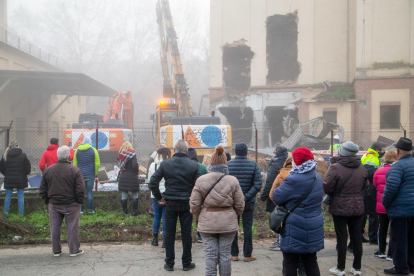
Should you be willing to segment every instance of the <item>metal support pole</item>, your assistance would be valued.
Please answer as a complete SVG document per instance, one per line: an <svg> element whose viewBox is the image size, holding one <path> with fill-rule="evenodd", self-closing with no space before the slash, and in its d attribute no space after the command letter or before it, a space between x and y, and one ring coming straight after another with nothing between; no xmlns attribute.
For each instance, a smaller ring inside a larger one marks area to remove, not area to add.
<svg viewBox="0 0 414 276"><path fill-rule="evenodd" d="M98 183L98 179L96 178L95 178L95 191L98 191L98 185L97 187Z"/></svg>
<svg viewBox="0 0 414 276"><path fill-rule="evenodd" d="M255 127L255 160L257 164L258 161L258 133L255 121L254 123Z"/></svg>
<svg viewBox="0 0 414 276"><path fill-rule="evenodd" d="M183 125L181 125L182 139L185 139L183 127Z"/></svg>
<svg viewBox="0 0 414 276"><path fill-rule="evenodd" d="M333 157L333 153L334 147L333 149L334 139L334 132L332 128L331 131L331 158Z"/></svg>
<svg viewBox="0 0 414 276"><path fill-rule="evenodd" d="M96 133L96 147L95 147L97 151L98 149L98 138L99 130L98 132L99 125L99 121L97 117Z"/></svg>
<svg viewBox="0 0 414 276"><path fill-rule="evenodd" d="M6 132L6 149L9 145L10 141L10 130L12 127L13 121L11 121L10 125Z"/></svg>
<svg viewBox="0 0 414 276"><path fill-rule="evenodd" d="M407 138L407 132L404 128L404 138Z"/></svg>

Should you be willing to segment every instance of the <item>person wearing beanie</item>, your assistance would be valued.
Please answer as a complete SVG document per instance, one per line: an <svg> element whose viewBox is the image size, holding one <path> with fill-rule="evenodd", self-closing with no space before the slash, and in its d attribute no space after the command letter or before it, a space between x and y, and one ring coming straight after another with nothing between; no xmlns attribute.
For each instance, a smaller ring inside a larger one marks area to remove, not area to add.
<svg viewBox="0 0 414 276"><path fill-rule="evenodd" d="M74 155L73 161L73 165L81 170L85 182L85 186L87 194L87 201L88 213L93 214L93 190L95 179L99 171L100 165L100 160L98 151L92 147L92 141L90 137L85 137L82 143L78 147ZM83 212L84 207L82 203L81 212Z"/></svg>
<svg viewBox="0 0 414 276"><path fill-rule="evenodd" d="M227 163L228 165L229 174L237 178L244 195L245 204L244 211L242 215L242 220L244 235L243 254L244 256L243 261L247 262L256 260L256 256L252 255L253 247L252 238L253 212L257 194L260 190L262 186L262 178L260 169L257 163L251 160L247 159L248 148L245 143L237 143L235 149L236 157ZM238 236L237 232L232 245L231 253L233 261L238 261L239 250L238 243Z"/></svg>
<svg viewBox="0 0 414 276"><path fill-rule="evenodd" d="M216 147L211 159L211 165L209 168L209 173L198 178L190 198L190 211L199 222L197 227L202 236L206 261L205 275L217 275L217 270L219 270L221 275L231 275L231 246L234 238L238 230L238 218L243 212L245 204L244 195L236 177L229 175L226 156L223 147L219 145Z"/></svg>
<svg viewBox="0 0 414 276"><path fill-rule="evenodd" d="M195 149L193 148L188 148L187 156L192 160L196 162L197 163L199 167L200 175L203 175L208 173L206 166L198 162L197 155L197 153ZM199 232L197 232L198 237L197 242L199 243L203 243L202 238ZM196 225L198 225L198 220L196 220Z"/></svg>
<svg viewBox="0 0 414 276"><path fill-rule="evenodd" d="M334 163L329 168L323 183L324 193L331 196L331 202L329 206L329 211L333 218L335 228L337 243L337 266L329 270L332 275L345 275L345 267L347 250L348 232L350 237L350 243L349 248L352 248L354 259L351 271L354 275L361 275L362 247L362 240L361 229L365 215L365 211L362 191L367 187L368 174L359 157L356 155L359 149L357 145L350 141L342 144L339 149L339 154Z"/></svg>
<svg viewBox="0 0 414 276"><path fill-rule="evenodd" d="M59 140L56 138L51 138L50 140L50 144L47 148L47 149L43 154L40 160L39 165L40 170L43 172L46 168L51 166L55 164L58 160L57 155L57 151L59 147ZM71 149L69 161L72 161L74 156L74 151L72 150Z"/></svg>
<svg viewBox="0 0 414 276"><path fill-rule="evenodd" d="M411 140L407 138L400 138L396 145L396 152L398 159L391 167L386 176L386 184L382 199L382 203L385 208L390 220L391 229L390 242L392 246L392 256L394 268L384 270L385 274L394 275L409 275L409 273L414 273L414 206L413 202L414 194L414 159L412 155L413 144Z"/></svg>
<svg viewBox="0 0 414 276"><path fill-rule="evenodd" d="M266 202L266 212L272 213L276 206L269 196L272 186L281 169L283 168L285 162L288 157L288 152L286 148L282 146L278 146L274 152L276 156L269 161L269 166L266 179L266 183L261 195L261 202L264 203ZM269 250L276 251L280 251L280 245L278 241L277 241L270 246ZM276 238L279 240L279 237Z"/></svg>
<svg viewBox="0 0 414 276"><path fill-rule="evenodd" d="M299 148L292 152L293 161L296 165L289 173L282 184L273 191L272 199L279 206L284 206L287 210L291 210L299 201L301 198L306 197L299 205L286 219L282 233L282 239L280 244L280 248L283 253L284 270L286 275L297 275L299 266L299 261L301 257L305 269L306 275L320 275L319 267L317 261L317 253L324 248L324 237L323 218L321 204L321 200L323 196L323 189L322 180L320 176L316 171L317 164L310 150L306 148Z"/></svg>

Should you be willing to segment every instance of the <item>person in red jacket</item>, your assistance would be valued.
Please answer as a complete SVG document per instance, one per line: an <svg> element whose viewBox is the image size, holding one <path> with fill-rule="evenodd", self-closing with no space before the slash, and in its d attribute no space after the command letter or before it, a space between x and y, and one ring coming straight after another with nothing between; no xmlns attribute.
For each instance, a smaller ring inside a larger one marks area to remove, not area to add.
<svg viewBox="0 0 414 276"><path fill-rule="evenodd" d="M388 216L385 208L382 203L382 199L384 191L386 184L386 175L392 164L398 160L397 154L393 151L387 151L385 154L385 162L384 166L376 171L373 178L373 184L377 190L377 198L376 211L378 215L379 226L378 233L378 250L374 254L375 257L383 258L387 258L388 260L392 260L391 253L391 243L389 246L387 255L385 254L387 234L389 226L390 220Z"/></svg>
<svg viewBox="0 0 414 276"><path fill-rule="evenodd" d="M57 151L59 147L59 140L56 138L51 138L50 143L50 144L47 148L47 149L43 154L39 163L39 167L42 172L47 168L45 167L49 167L53 165L58 161L57 152ZM69 161L73 161L74 152L71 148Z"/></svg>

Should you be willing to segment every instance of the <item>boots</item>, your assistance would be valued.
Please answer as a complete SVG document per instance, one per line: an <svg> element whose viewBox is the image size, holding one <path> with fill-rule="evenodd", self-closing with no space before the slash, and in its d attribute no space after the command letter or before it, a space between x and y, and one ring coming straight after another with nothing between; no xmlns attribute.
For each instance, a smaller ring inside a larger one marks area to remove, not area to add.
<svg viewBox="0 0 414 276"><path fill-rule="evenodd" d="M165 241L165 236L163 237L162 248L166 248Z"/></svg>
<svg viewBox="0 0 414 276"><path fill-rule="evenodd" d="M137 216L138 214L138 198L134 199L133 200L133 212L132 216Z"/></svg>
<svg viewBox="0 0 414 276"><path fill-rule="evenodd" d="M121 201L123 212L126 216L128 213L127 204L128 200L126 199L122 200Z"/></svg>
<svg viewBox="0 0 414 276"><path fill-rule="evenodd" d="M158 243L158 234L153 234L153 239L151 243L151 245L156 246L160 245Z"/></svg>

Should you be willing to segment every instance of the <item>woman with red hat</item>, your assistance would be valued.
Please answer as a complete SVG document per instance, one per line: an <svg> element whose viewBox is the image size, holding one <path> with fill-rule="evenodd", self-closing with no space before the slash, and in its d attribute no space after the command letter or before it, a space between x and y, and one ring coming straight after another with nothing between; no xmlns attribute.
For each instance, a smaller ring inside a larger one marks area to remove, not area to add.
<svg viewBox="0 0 414 276"><path fill-rule="evenodd" d="M294 166L285 180L273 193L273 201L279 206L284 206L287 210L291 210L300 202L299 206L288 216L281 234L282 238L280 249L283 253L285 269L285 275L297 275L298 266L300 257L302 258L305 270L307 275L317 276L320 275L319 267L317 261L317 252L324 248L324 235L322 209L323 186L321 177L315 170L317 165L313 155L309 149L305 148L298 148L292 154Z"/></svg>

